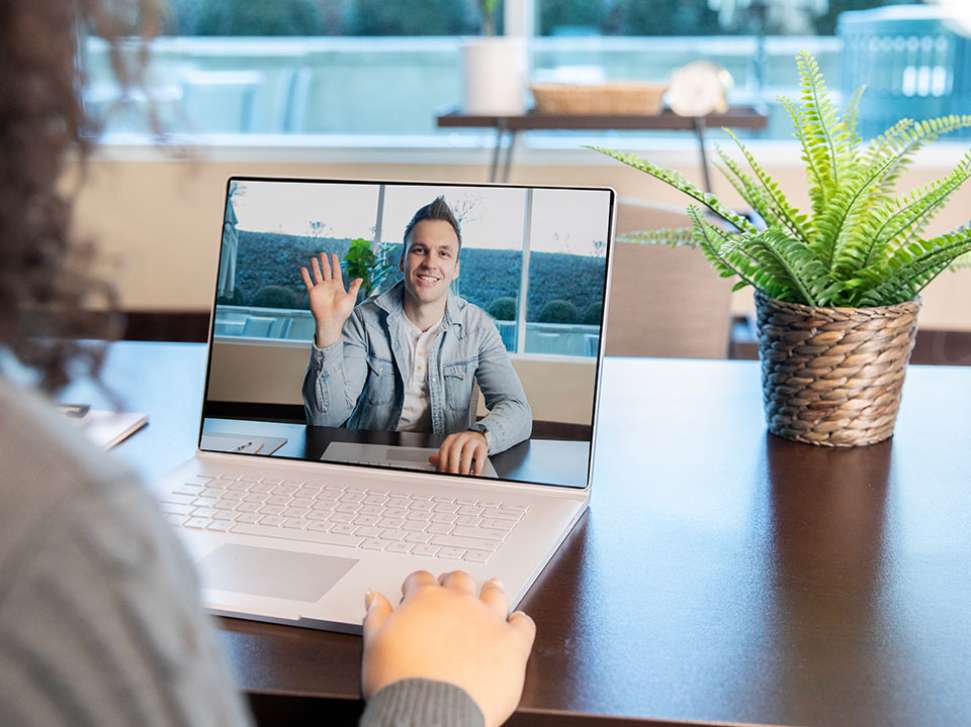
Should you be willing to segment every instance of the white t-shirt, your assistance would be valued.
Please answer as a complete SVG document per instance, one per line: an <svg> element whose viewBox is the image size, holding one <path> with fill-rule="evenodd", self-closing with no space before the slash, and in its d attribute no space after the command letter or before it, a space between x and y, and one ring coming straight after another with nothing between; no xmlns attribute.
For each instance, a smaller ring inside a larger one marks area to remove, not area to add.
<svg viewBox="0 0 971 727"><path fill-rule="evenodd" d="M404 315L407 326L407 339L413 362L411 373L406 382L402 412L398 424L398 431L417 431L432 432L427 370L428 364L428 351L441 329L442 319L426 331L421 331Z"/></svg>

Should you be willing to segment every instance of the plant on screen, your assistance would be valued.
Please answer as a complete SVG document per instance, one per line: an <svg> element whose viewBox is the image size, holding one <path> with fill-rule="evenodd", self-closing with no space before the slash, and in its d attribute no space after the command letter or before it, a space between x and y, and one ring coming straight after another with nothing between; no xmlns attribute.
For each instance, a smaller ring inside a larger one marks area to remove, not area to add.
<svg viewBox="0 0 971 727"><path fill-rule="evenodd" d="M352 240L344 257L345 269L348 279L361 278L363 282L361 288L361 296L366 299L379 290L382 283L391 271L393 267L386 250L382 249L376 254L373 249L371 241L363 238L357 238Z"/></svg>
<svg viewBox="0 0 971 727"><path fill-rule="evenodd" d="M971 251L971 230L965 229L929 238L922 234L933 217L971 175L971 152L965 155L950 174L901 196L894 194L896 183L920 147L946 133L971 125L971 115L950 116L924 121L902 119L865 146L855 129L862 88L856 91L842 116L837 112L815 58L805 50L796 57L801 89L799 101L780 99L792 119L808 177L811 214L804 213L789 202L779 185L736 136L726 129L739 149L748 169L719 148L720 171L766 224L758 227L711 195L698 189L679 174L621 151L592 147L683 192L697 202L689 207L691 229L639 232L621 239L700 247L722 277L738 277L737 289L752 285L771 298L814 306L866 307L892 305L912 299L938 275Z"/></svg>

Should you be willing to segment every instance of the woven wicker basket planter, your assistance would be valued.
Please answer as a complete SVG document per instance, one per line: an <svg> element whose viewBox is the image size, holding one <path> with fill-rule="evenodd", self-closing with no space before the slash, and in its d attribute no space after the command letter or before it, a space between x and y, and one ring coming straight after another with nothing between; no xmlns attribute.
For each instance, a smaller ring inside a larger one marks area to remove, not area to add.
<svg viewBox="0 0 971 727"><path fill-rule="evenodd" d="M892 435L899 407L906 368L915 340L920 300L876 308L818 308L771 299L756 291L758 341L762 370L763 401L769 432L785 438L814 445L841 447L867 445L883 441Z"/></svg>

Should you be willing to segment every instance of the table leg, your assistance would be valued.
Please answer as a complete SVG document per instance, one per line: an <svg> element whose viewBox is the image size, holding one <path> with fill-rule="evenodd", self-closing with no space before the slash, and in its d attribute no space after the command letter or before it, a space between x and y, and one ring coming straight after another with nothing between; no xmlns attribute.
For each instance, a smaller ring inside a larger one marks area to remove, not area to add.
<svg viewBox="0 0 971 727"><path fill-rule="evenodd" d="M505 126L501 121L496 124L496 130L495 141L491 159L489 178L490 183L498 181L499 163L503 137L505 130Z"/></svg>
<svg viewBox="0 0 971 727"><path fill-rule="evenodd" d="M513 154L518 137L517 131L513 129L509 131L509 139L504 160L501 181L504 182L508 182L510 174Z"/></svg>
<svg viewBox="0 0 971 727"><path fill-rule="evenodd" d="M703 178L704 190L710 194L712 191L712 187L710 171L707 156L705 140L705 122L703 117L694 117L694 128L696 136L698 140L700 156L701 169Z"/></svg>

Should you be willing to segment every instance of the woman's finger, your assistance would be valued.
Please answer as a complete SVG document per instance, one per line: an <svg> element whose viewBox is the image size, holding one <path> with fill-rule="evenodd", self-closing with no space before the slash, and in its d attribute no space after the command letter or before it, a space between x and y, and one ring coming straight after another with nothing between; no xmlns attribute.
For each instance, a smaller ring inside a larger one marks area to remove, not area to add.
<svg viewBox="0 0 971 727"><path fill-rule="evenodd" d="M452 571L441 575L438 582L444 587L470 596L475 594L475 582L469 574L463 571Z"/></svg>
<svg viewBox="0 0 971 727"><path fill-rule="evenodd" d="M490 578L483 585L480 591L480 599L503 620L507 619L508 613L508 599L502 583L498 580L494 578Z"/></svg>
<svg viewBox="0 0 971 727"><path fill-rule="evenodd" d="M424 587L433 586L437 584L435 577L428 571L420 570L414 572L407 576L402 585L402 591L403 599L407 599L415 593Z"/></svg>
<svg viewBox="0 0 971 727"><path fill-rule="evenodd" d="M370 592L366 598L366 611L363 626L363 634L365 645L377 634L386 619L394 609L390 603L382 594L375 592Z"/></svg>
<svg viewBox="0 0 971 727"><path fill-rule="evenodd" d="M511 613L508 619L509 624L520 640L522 646L526 653L530 651L535 640L536 628L534 621L528 615L521 611Z"/></svg>
<svg viewBox="0 0 971 727"><path fill-rule="evenodd" d="M314 256L311 261L311 264L313 272L313 279L316 284L323 282L323 278L321 270L320 265L316 256Z"/></svg>

